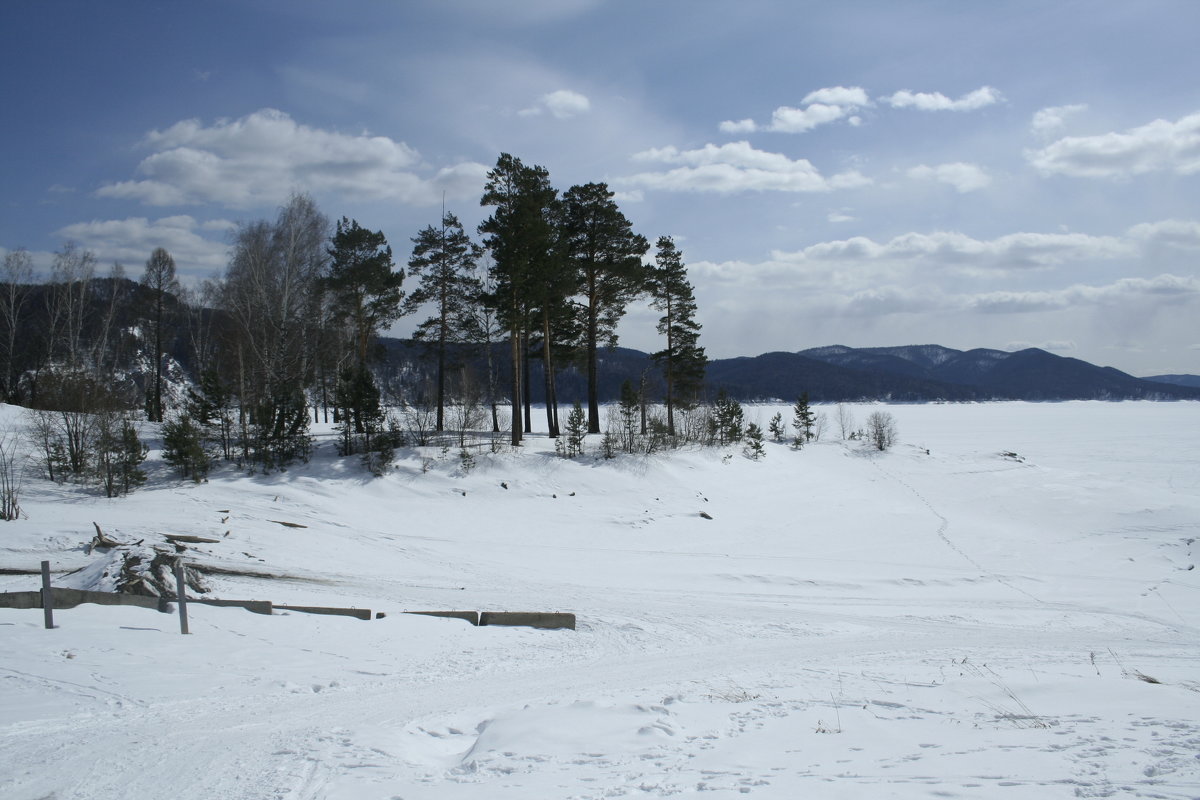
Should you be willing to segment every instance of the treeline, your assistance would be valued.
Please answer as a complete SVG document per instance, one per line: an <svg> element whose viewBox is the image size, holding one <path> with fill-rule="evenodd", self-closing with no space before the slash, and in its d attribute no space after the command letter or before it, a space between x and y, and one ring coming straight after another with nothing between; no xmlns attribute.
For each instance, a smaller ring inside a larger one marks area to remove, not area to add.
<svg viewBox="0 0 1200 800"><path fill-rule="evenodd" d="M339 427L342 453L363 455L377 467L410 432L384 409L428 410L430 419L418 422L418 434L489 425L495 435L507 427L514 446L532 429L532 404L544 402L548 434L559 437L561 416L556 381L562 369L577 370L586 377L585 431L601 432L598 380L603 349L617 344L617 325L632 303L645 301L658 311L662 348L651 356L661 375L638 386L640 406L662 404L666 436L678 436L676 414L699 399L706 361L691 287L680 251L669 237L658 238L651 258L649 241L635 232L603 182L555 190L545 169L503 153L490 173L480 203L491 210L473 238L451 212L415 234L406 268L397 265L385 236L344 217L332 224L308 195L293 195L273 219L249 222L236 229L225 273L192 291L179 286L173 257L161 248L150 254L139 281L130 280L119 264L101 278L93 254L68 243L56 255L48 282L34 283L31 259L23 250L7 253L0 288L0 391L6 400L41 412L42 441L54 479L97 471L84 454L96 450L77 440L78 416L120 412L116 432L127 439L136 411L163 425L166 457L186 473L201 478L215 457L269 471L309 455L311 421L332 417ZM414 332L431 365L428 381L383 362L377 337L404 315L423 315ZM169 374L183 362L191 366L190 374Z"/></svg>

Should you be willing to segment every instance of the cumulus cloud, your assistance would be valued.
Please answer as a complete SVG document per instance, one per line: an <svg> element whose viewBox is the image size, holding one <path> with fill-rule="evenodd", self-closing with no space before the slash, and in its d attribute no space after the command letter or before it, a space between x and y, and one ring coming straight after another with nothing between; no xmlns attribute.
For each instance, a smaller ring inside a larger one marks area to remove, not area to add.
<svg viewBox="0 0 1200 800"><path fill-rule="evenodd" d="M852 114L859 108L870 105L870 100L865 90L860 87L835 86L816 90L805 96L800 107L781 106L775 109L770 123L761 127L752 119L721 122L719 127L722 132L736 134L753 132L760 130L788 133L802 133L846 117L851 124L858 125L862 120Z"/></svg>
<svg viewBox="0 0 1200 800"><path fill-rule="evenodd" d="M842 297L837 303L844 314L872 318L898 314L942 314L963 312L990 315L1048 313L1084 308L1122 308L1147 301L1170 304L1200 299L1200 280L1193 277L1163 274L1153 278L1123 278L1104 285L1077 284L1058 289L1035 291L999 291L980 293L944 293L929 287L901 287L888 285L864 289ZM1054 342L1038 345L1046 349L1073 350L1072 342ZM1014 349L1021 349L1020 343L1014 343Z"/></svg>
<svg viewBox="0 0 1200 800"><path fill-rule="evenodd" d="M750 118L736 121L724 121L720 123L719 128L722 132L733 134L750 133L757 131L757 124Z"/></svg>
<svg viewBox="0 0 1200 800"><path fill-rule="evenodd" d="M781 154L757 150L747 142L741 141L718 146L710 143L699 149L683 151L673 147L657 148L635 154L635 161L680 165L667 171L641 173L622 179L622 183L644 188L677 191L712 192L725 194L746 191L820 192L868 185L871 180L853 170L825 178L807 159L792 160Z"/></svg>
<svg viewBox="0 0 1200 800"><path fill-rule="evenodd" d="M562 89L543 95L535 105L518 112L521 116L536 116L546 112L558 119L567 119L584 114L590 111L590 101L585 95L569 90Z"/></svg>
<svg viewBox="0 0 1200 800"><path fill-rule="evenodd" d="M1200 280L1195 277L1162 274L1153 278L1123 278L1107 285L1097 286L1078 284L1058 290L1017 292L992 292L970 297L969 305L972 309L986 313L1024 313L1053 311L1082 306L1102 306L1121 307L1135 300L1150 298L1161 301L1178 301L1200 297Z"/></svg>
<svg viewBox="0 0 1200 800"><path fill-rule="evenodd" d="M119 261L127 267L131 277L136 277L152 251L159 246L171 252L183 276L204 277L218 274L226 265L228 246L224 240L237 223L222 219L200 222L188 215L177 215L151 220L141 216L119 220L96 220L71 224L55 233L94 252L101 262ZM217 238L205 237L203 231Z"/></svg>
<svg viewBox="0 0 1200 800"><path fill-rule="evenodd" d="M774 132L795 133L802 133L824 124L832 122L847 116L849 110L842 106L815 103L804 108L780 107L773 112L771 122L767 129Z"/></svg>
<svg viewBox="0 0 1200 800"><path fill-rule="evenodd" d="M883 243L864 237L818 243L796 252L775 252L772 256L778 260L796 262L838 262L861 261L888 262L914 262L951 267L985 269L1015 269L1048 268L1072 261L1121 258L1133 255L1137 251L1129 242L1117 237L1077 234L1015 233L989 240L981 240L956 232L906 233Z"/></svg>
<svg viewBox="0 0 1200 800"><path fill-rule="evenodd" d="M1173 172L1184 176L1200 172L1200 111L1173 122L1160 119L1122 133L1114 132L1096 136L1061 138L1041 150L1026 151L1026 159L1043 175L1060 175L1095 178L1125 178L1153 172Z"/></svg>
<svg viewBox="0 0 1200 800"><path fill-rule="evenodd" d="M1037 111L1033 116L1031 122L1031 130L1036 134L1042 136L1048 136L1056 134L1065 125L1067 117L1087 110L1088 106L1083 104L1068 105L1049 107Z"/></svg>
<svg viewBox="0 0 1200 800"><path fill-rule="evenodd" d="M991 184L991 177L980 167L973 164L961 162L956 162L934 166L920 165L908 170L908 177L920 180L935 180L952 186L960 193L965 193L985 188Z"/></svg>
<svg viewBox="0 0 1200 800"><path fill-rule="evenodd" d="M838 86L819 89L809 93L803 100L803 104L817 103L847 107L862 107L870 105L870 101L866 91L860 87L849 87Z"/></svg>
<svg viewBox="0 0 1200 800"><path fill-rule="evenodd" d="M889 96L881 97L880 101L888 104L895 108L913 108L924 111L973 111L1000 102L1002 96L995 88L984 86L953 100L939 92L928 93L905 90L898 91Z"/></svg>
<svg viewBox="0 0 1200 800"><path fill-rule="evenodd" d="M195 119L181 121L163 131L154 130L145 137L144 146L154 151L137 166L142 179L108 184L97 190L99 196L138 200L149 205L177 205L213 202L241 209L278 204L294 189L318 192L330 191L413 204L428 204L440 201L443 191L452 196L471 196L481 188L488 168L468 161L444 169L423 178L419 153L406 144L383 136L352 135L318 129L295 122L287 113L265 108L237 120L221 119L208 126Z"/></svg>
<svg viewBox="0 0 1200 800"><path fill-rule="evenodd" d="M1187 249L1200 248L1200 222L1171 219L1152 223L1141 223L1130 228L1128 234L1133 237L1149 244L1164 245Z"/></svg>

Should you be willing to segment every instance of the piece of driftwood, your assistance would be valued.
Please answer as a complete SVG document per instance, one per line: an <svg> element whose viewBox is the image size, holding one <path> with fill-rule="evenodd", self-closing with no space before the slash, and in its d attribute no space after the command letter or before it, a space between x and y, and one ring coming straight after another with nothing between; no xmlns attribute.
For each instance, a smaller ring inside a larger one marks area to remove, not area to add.
<svg viewBox="0 0 1200 800"><path fill-rule="evenodd" d="M112 549L120 546L121 543L104 534L98 523L93 522L96 533L93 539L88 545L85 552L90 553L97 548Z"/></svg>
<svg viewBox="0 0 1200 800"><path fill-rule="evenodd" d="M219 539L190 535L168 534L164 534L164 538L171 542L194 543L220 543Z"/></svg>
<svg viewBox="0 0 1200 800"><path fill-rule="evenodd" d="M302 524L285 521L275 520L268 520L269 522L273 522L281 525L286 527L295 528L307 528L308 526Z"/></svg>

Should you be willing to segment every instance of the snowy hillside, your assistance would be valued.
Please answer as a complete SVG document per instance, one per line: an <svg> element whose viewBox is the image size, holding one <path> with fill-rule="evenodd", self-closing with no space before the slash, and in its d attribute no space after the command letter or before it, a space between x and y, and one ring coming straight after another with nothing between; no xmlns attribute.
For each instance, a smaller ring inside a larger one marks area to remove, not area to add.
<svg viewBox="0 0 1200 800"><path fill-rule="evenodd" d="M8 800L151 797L388 799L665 797L1024 798L1200 796L1200 581L1194 568L1200 530L1200 403L1078 403L891 406L901 442L887 453L871 453L827 430L824 440L797 452L775 443L757 463L733 449L690 450L649 457L563 460L537 435L518 453L483 454L466 474L454 453L406 453L387 477L372 479L322 441L311 464L266 477L221 470L203 485L177 481L157 462L147 487L119 500L30 478L21 502L28 518L0 524L0 569L33 570L48 557L58 586L103 586L106 554L84 552L98 525L115 540L148 547L178 533L219 540L187 546L187 561L224 570L207 578L213 596L305 605L356 606L387 614L373 621L189 605L191 636L180 636L176 618L152 610L91 606L55 612L56 630L43 630L40 610L0 610L0 796ZM398 613L431 609L574 612L576 631L490 627ZM37 589L36 575L0 574L0 590ZM747 420L765 426L775 408L747 407ZM0 422L19 423L21 410L4 406Z"/></svg>

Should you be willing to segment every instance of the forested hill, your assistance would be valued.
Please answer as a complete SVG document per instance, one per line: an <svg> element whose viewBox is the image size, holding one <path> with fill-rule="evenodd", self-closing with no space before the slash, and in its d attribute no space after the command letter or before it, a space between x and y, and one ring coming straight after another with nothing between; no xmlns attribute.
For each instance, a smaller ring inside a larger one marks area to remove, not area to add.
<svg viewBox="0 0 1200 800"><path fill-rule="evenodd" d="M1137 378L1110 367L1099 367L1077 359L1058 356L1036 348L1013 352L980 349L960 351L935 345L878 348L823 347L797 352L772 352L756 356L710 360L705 376L711 394L722 388L741 401L793 399L806 390L815 402L880 399L901 402L1009 400L1051 401L1055 400L1200 399L1200 386ZM658 373L646 352L621 347L601 352L600 393L605 400L616 400L625 379L637 386L644 378L652 395L658 388ZM389 370L421 370L421 345L407 340L383 339ZM584 396L585 381L577 368L567 365L558 377L559 398L571 402ZM540 365L534 360L530 377L536 399L540 382ZM506 346L497 345L494 355L503 370ZM468 364L483 360L479 355L467 358Z"/></svg>
<svg viewBox="0 0 1200 800"><path fill-rule="evenodd" d="M834 346L710 361L706 371L707 392L711 397L721 388L740 401L791 400L806 390L815 402L876 399L902 402L1006 400L1141 399L1200 399L1200 375L1166 375L1142 380L1117 370L1035 349L1012 352L984 349L961 351L935 345L865 348ZM148 291L131 280L96 279L76 336L88 360L107 365L105 372L123 383L134 398L144 392L152 358L147 337ZM9 400L24 403L54 362L49 346L46 287L33 285L17 319L15 339L7 347L2 379ZM226 325L222 313L191 306L168 296L169 334L163 341L172 396L181 397L184 386L198 378L197 350L209 353ZM427 385L435 367L425 346L409 339L379 338L372 368L392 389L412 393ZM645 352L621 347L598 351L598 391L602 401L617 400L623 381L645 386L649 397L661 397L660 371ZM560 402L586 401L586 381L582 368L565 353L558 363L557 389ZM450 357L459 375L464 365L477 382L486 373L486 351L477 346L455 346ZM506 342L492 345L492 359L501 393L507 385L510 354ZM533 402L541 401L541 360L535 357L528 359Z"/></svg>

